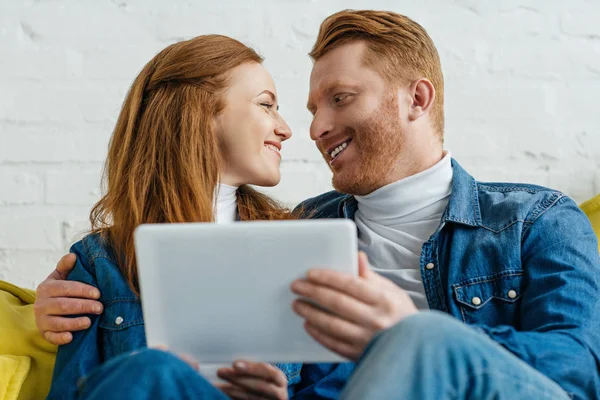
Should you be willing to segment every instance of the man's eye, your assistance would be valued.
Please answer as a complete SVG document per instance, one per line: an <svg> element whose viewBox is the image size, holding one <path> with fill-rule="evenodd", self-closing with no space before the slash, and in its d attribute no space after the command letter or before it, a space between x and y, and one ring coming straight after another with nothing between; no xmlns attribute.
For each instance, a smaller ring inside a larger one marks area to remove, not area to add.
<svg viewBox="0 0 600 400"><path fill-rule="evenodd" d="M338 94L340 95L335 95L333 98L334 103L339 103L343 101L348 97L349 97L349 94Z"/></svg>

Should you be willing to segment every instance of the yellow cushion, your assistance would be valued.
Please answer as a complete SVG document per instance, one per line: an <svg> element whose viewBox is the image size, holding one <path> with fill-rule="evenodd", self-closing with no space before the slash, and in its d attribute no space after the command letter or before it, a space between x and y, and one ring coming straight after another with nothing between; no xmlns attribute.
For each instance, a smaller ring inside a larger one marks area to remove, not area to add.
<svg viewBox="0 0 600 400"><path fill-rule="evenodd" d="M23 383L28 376L31 364L31 358L24 356L20 356L0 355L0 398L6 400L17 400L19 397Z"/></svg>
<svg viewBox="0 0 600 400"><path fill-rule="evenodd" d="M580 205L581 209L586 213L590 220L593 228L595 232L599 239L599 252L600 250L600 195L597 196L587 201Z"/></svg>
<svg viewBox="0 0 600 400"><path fill-rule="evenodd" d="M35 300L35 291L22 289L0 280L0 398L14 400L45 399L49 389L56 355L57 347L48 343L41 335L36 327L33 310L33 304Z"/></svg>

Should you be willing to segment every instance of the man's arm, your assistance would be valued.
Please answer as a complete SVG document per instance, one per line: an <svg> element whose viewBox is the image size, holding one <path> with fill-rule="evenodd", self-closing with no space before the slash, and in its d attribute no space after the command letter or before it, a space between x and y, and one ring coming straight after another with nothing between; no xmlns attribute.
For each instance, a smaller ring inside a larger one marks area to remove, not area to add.
<svg viewBox="0 0 600 400"><path fill-rule="evenodd" d="M600 358L600 258L598 253L597 240L588 220L571 199L563 197L534 220L526 222L522 242L522 264L528 283L521 302L521 317L519 330L512 326L479 327L493 339L527 363L558 383L567 391L586 394L589 399L598 395Z"/></svg>
<svg viewBox="0 0 600 400"><path fill-rule="evenodd" d="M77 397L77 383L80 378L86 376L104 361L104 354L102 333L99 324L100 317L96 315L88 315L84 317L89 320L89 328L75 333L69 343L59 347L53 373L51 387L47 399L73 399ZM70 250L76 254L76 263L70 274L70 278L78 282L88 284L92 289L97 283L96 277L90 268L90 263L81 247L76 244ZM65 284L72 282L60 281Z"/></svg>
<svg viewBox="0 0 600 400"><path fill-rule="evenodd" d="M68 318L68 316L87 314L93 314L98 315L102 313L102 303L96 300L100 298L100 292L93 286L79 282L65 280L76 265L76 256L72 253L62 257L55 269L37 288L36 299L34 306L35 317L38 328L46 340L55 345L63 345L71 342L73 331L88 329L91 324L90 318L86 317Z"/></svg>

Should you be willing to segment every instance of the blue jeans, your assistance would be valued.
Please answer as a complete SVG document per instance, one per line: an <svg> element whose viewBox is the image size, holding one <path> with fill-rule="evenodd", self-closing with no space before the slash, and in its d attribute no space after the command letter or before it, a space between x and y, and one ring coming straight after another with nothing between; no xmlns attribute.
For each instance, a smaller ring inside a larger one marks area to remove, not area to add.
<svg viewBox="0 0 600 400"><path fill-rule="evenodd" d="M358 363L341 396L343 400L386 399L480 399L523 399L550 400L569 399L568 395L555 383L528 365L477 330L441 313L432 311L419 313L406 319L390 329L379 334L371 343ZM90 399L228 399L225 395L216 389L183 361L168 353L156 350L144 350L138 353L118 357L104 364L81 383L81 398Z"/></svg>

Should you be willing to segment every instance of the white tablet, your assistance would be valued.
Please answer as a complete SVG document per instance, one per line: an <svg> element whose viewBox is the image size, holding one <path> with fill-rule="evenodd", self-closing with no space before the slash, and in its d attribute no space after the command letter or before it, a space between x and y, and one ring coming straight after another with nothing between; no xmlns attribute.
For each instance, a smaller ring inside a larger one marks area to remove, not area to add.
<svg viewBox="0 0 600 400"><path fill-rule="evenodd" d="M270 362L333 362L344 361L341 357L321 346L304 331L302 319L292 311L292 302L296 297L289 288L295 279L304 277L308 269L322 267L357 275L357 249L356 226L349 220L306 220L301 221L241 222L220 225L212 223L140 225L135 231L135 244L143 309L148 346L167 345L173 352L189 354L202 363L226 363L240 359Z"/></svg>

